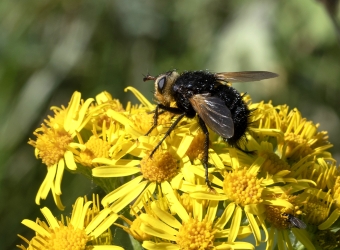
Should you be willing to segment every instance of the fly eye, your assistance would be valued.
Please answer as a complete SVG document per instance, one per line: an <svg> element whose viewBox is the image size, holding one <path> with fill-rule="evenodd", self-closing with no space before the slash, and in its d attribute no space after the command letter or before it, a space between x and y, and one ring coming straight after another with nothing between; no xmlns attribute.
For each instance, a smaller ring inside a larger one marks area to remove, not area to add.
<svg viewBox="0 0 340 250"><path fill-rule="evenodd" d="M166 82L166 76L162 77L157 83L158 90L161 94L163 92Z"/></svg>

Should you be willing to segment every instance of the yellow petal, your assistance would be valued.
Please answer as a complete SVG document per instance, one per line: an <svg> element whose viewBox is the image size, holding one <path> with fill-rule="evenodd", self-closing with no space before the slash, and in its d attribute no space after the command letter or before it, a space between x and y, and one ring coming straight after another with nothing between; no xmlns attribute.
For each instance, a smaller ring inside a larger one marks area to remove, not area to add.
<svg viewBox="0 0 340 250"><path fill-rule="evenodd" d="M89 235L92 236L95 238L99 237L100 235L104 233L104 231L108 230L113 223L118 219L118 215L114 213L107 217L100 225Z"/></svg>
<svg viewBox="0 0 340 250"><path fill-rule="evenodd" d="M319 231L320 230L324 230L327 229L335 223L339 217L340 213L339 209L335 209L332 213L327 219L327 220L323 222L323 223L318 226Z"/></svg>
<svg viewBox="0 0 340 250"><path fill-rule="evenodd" d="M127 87L123 90L126 92L129 90L133 93L140 102L146 107L151 110L155 109L155 106L148 101L138 90L132 87Z"/></svg>
<svg viewBox="0 0 340 250"><path fill-rule="evenodd" d="M221 159L216 152L211 149L209 149L209 160L210 160L209 162L215 166L215 167L219 169L223 169L224 171L225 167Z"/></svg>
<svg viewBox="0 0 340 250"><path fill-rule="evenodd" d="M173 189L167 181L165 181L161 183L162 190L168 201L171 206L171 210L174 211L176 211L178 216L182 219L182 222L186 222L189 218L189 216L187 212L180 202L178 200L174 193Z"/></svg>
<svg viewBox="0 0 340 250"><path fill-rule="evenodd" d="M143 241L142 247L149 250L178 250L181 248L176 244L177 245L170 243L157 243L150 241Z"/></svg>
<svg viewBox="0 0 340 250"><path fill-rule="evenodd" d="M206 217L207 221L212 222L216 219L216 215L218 207L219 202L217 201L210 201L208 208L208 209L205 219Z"/></svg>
<svg viewBox="0 0 340 250"><path fill-rule="evenodd" d="M87 226L85 230L86 234L88 234L88 235L96 229L100 223L102 223L104 220L112 211L110 208L104 208L104 209L100 211L100 213L96 215L94 219L92 219L90 223Z"/></svg>
<svg viewBox="0 0 340 250"><path fill-rule="evenodd" d="M72 123L75 115L77 114L79 106L80 106L81 93L77 91L75 91L72 96L70 100L69 105L67 108L67 115L65 118L64 123L64 127L67 132L69 132L71 129L73 124Z"/></svg>
<svg viewBox="0 0 340 250"><path fill-rule="evenodd" d="M55 184L54 182L55 188L55 192L57 195L61 195L62 194L61 189L61 181L63 176L64 170L64 159L60 159L58 163L57 170L55 178Z"/></svg>
<svg viewBox="0 0 340 250"><path fill-rule="evenodd" d="M284 230L276 230L277 234L277 245L279 250L284 250L287 248L285 247L287 243L288 246L288 242L290 245L290 239L288 238L287 242L285 238L284 240L283 233Z"/></svg>
<svg viewBox="0 0 340 250"><path fill-rule="evenodd" d="M250 226L253 232L253 233L256 243L257 247L260 244L261 240L261 234L259 226L253 214L247 213L247 212L245 213L247 217L249 222L249 226Z"/></svg>
<svg viewBox="0 0 340 250"><path fill-rule="evenodd" d="M268 239L266 247L266 250L270 250L274 249L274 241L275 233L276 229L273 227L271 227L269 233Z"/></svg>
<svg viewBox="0 0 340 250"><path fill-rule="evenodd" d="M60 195L57 195L54 190L54 186L53 184L51 189L54 201L57 206L59 210L63 211L65 208L65 207L62 203L60 197Z"/></svg>
<svg viewBox="0 0 340 250"><path fill-rule="evenodd" d="M30 228L36 232L38 234L44 237L50 237L50 233L47 231L42 227L36 223L30 220L24 219L22 222L22 224Z"/></svg>
<svg viewBox="0 0 340 250"><path fill-rule="evenodd" d="M157 219L156 219L152 216L145 214L141 214L139 218L143 221L140 228L144 232L151 235L164 239L174 241L176 241L176 236L179 232L177 231L163 222Z"/></svg>
<svg viewBox="0 0 340 250"><path fill-rule="evenodd" d="M182 225L177 219L170 214L163 210L159 208L155 202L154 201L151 205L152 211L164 222L168 225L172 227L173 228L179 229ZM177 235L177 232L176 233Z"/></svg>
<svg viewBox="0 0 340 250"><path fill-rule="evenodd" d="M68 150L68 151L65 152L64 156L66 163L67 168L69 168L71 170L76 170L77 168L77 166L74 160L74 156L72 152Z"/></svg>
<svg viewBox="0 0 340 250"><path fill-rule="evenodd" d="M262 204L248 204L250 205L245 205L244 207L244 211L248 213L254 214L255 215L259 215L263 214L266 210L265 206Z"/></svg>
<svg viewBox="0 0 340 250"><path fill-rule="evenodd" d="M124 248L118 246L102 245L93 245L95 246L91 246L91 250L124 250Z"/></svg>
<svg viewBox="0 0 340 250"><path fill-rule="evenodd" d="M140 183L131 190L129 190L128 194L120 198L110 206L111 210L116 213L117 213L123 209L134 200L135 200L138 195L143 191L148 183L147 181L144 181Z"/></svg>
<svg viewBox="0 0 340 250"><path fill-rule="evenodd" d="M217 201L222 200L226 200L229 198L225 195L219 194L215 194L211 192L192 192L194 193L190 193L190 197L197 199L215 200Z"/></svg>
<svg viewBox="0 0 340 250"><path fill-rule="evenodd" d="M310 241L309 236L306 230L296 229L298 228L293 228L291 229L294 234L299 241L307 248L305 249L311 250L315 250L314 244Z"/></svg>
<svg viewBox="0 0 340 250"><path fill-rule="evenodd" d="M78 114L77 120L74 120L74 122L73 126L74 126L71 131L72 131L72 136L75 136L75 132L78 131L78 132L82 130L82 129L87 123L88 122L84 122L84 118L88 110L88 108L90 105L94 100L93 98L90 98L86 100L81 107Z"/></svg>
<svg viewBox="0 0 340 250"><path fill-rule="evenodd" d="M76 228L78 228L78 223L79 225L80 220L82 217L82 213L84 201L84 199L83 197L79 197L76 201L73 207L73 209L71 218L70 223Z"/></svg>
<svg viewBox="0 0 340 250"><path fill-rule="evenodd" d="M101 204L105 207L109 204L114 202L116 200L123 196L124 196L128 193L133 191L134 189L143 178L143 176L139 176L121 186L108 194L102 199Z"/></svg>
<svg viewBox="0 0 340 250"><path fill-rule="evenodd" d="M132 175L138 173L140 173L140 168L136 167L126 167L108 166L105 166L101 167L97 167L93 169L92 170L92 176L97 177L120 177Z"/></svg>
<svg viewBox="0 0 340 250"><path fill-rule="evenodd" d="M151 182L144 190L139 196L136 200L131 208L131 214L133 215L134 214L132 211L140 211L143 209L145 202L145 197L149 197L150 195L154 194L156 188L158 184L155 182ZM134 209L137 208L137 210Z"/></svg>
<svg viewBox="0 0 340 250"><path fill-rule="evenodd" d="M116 121L125 126L126 125L132 126L133 125L132 121L127 118L126 116L119 112L114 111L114 110L111 109L106 112L107 116L111 118Z"/></svg>
<svg viewBox="0 0 340 250"><path fill-rule="evenodd" d="M249 250L252 250L256 248L250 243L246 242L233 242L231 243L227 242L229 243L219 245L215 247L216 250L231 249Z"/></svg>
<svg viewBox="0 0 340 250"><path fill-rule="evenodd" d="M185 135L181 141L179 145L179 147L178 147L176 152L179 158L182 158L185 154L190 146L190 145L194 138L194 136L189 135Z"/></svg>
<svg viewBox="0 0 340 250"><path fill-rule="evenodd" d="M84 224L86 220L86 216L88 215L88 210L90 206L93 202L91 201L87 201L89 202L86 202L82 209L82 211L81 218L80 218L78 223L77 228L82 229L84 229Z"/></svg>
<svg viewBox="0 0 340 250"><path fill-rule="evenodd" d="M51 187L53 184L53 183L55 176L57 168L57 164L54 164L54 165L47 168L48 172L41 187L42 187L41 193L41 197L42 199L46 199L48 193L51 189Z"/></svg>
<svg viewBox="0 0 340 250"><path fill-rule="evenodd" d="M230 233L228 238L228 242L234 242L236 238L239 231L240 226L242 217L242 208L238 206L237 206L234 211L234 216L233 216L230 228Z"/></svg>
<svg viewBox="0 0 340 250"><path fill-rule="evenodd" d="M226 208L220 218L216 221L215 226L216 229L222 230L228 222L232 215L233 215L236 205L235 203L230 203Z"/></svg>
<svg viewBox="0 0 340 250"><path fill-rule="evenodd" d="M46 220L52 229L59 228L59 226L58 222L54 216L53 215L51 211L46 207L45 207L41 209L42 214L43 214Z"/></svg>
<svg viewBox="0 0 340 250"><path fill-rule="evenodd" d="M285 200L281 199L276 199L274 200L265 200L263 203L263 204L268 205L276 206L280 206L292 209L294 209L294 206L289 202Z"/></svg>

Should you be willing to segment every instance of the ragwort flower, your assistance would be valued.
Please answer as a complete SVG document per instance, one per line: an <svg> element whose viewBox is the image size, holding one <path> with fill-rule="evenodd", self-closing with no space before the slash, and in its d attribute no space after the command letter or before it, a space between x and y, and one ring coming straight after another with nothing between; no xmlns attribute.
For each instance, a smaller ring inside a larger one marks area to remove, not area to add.
<svg viewBox="0 0 340 250"><path fill-rule="evenodd" d="M109 228L114 221L118 218L118 215L113 213L108 209L99 210L98 198L94 198L94 202L91 209L92 202L86 202L84 205L84 198L78 198L74 205L71 218L62 216L60 221L56 219L47 207L42 208L41 211L46 219L47 223L38 219L36 222L26 219L22 221L23 224L35 231L35 236L30 240L25 239L24 237L20 236L28 244L27 248L22 245L18 246L21 250L28 250L41 249L52 250L67 249L72 250L101 249L124 250L120 247L111 245L112 236Z"/></svg>
<svg viewBox="0 0 340 250"><path fill-rule="evenodd" d="M134 206L142 206L142 198L145 193L154 193L158 184L161 188L168 183L175 189L180 189L184 181L191 183L195 183L199 175L195 175L196 170L204 175L204 170L202 165L193 165L186 153L194 142L195 136L199 136L199 130L198 125L194 119L183 119L178 127L175 128L173 134L166 139L155 153L151 156L149 156L166 130L163 125L171 122L171 116L154 129L158 132L151 136L144 136L145 130L135 122L136 115L149 115L145 110L149 105L135 89L130 88L141 101L145 104L144 109L139 108L140 112L132 108L128 114L122 113L119 115L111 110L107 113L119 123L125 126L125 132L124 137L116 145L120 150L116 154L112 154L107 158L100 158L92 160L100 165L92 170L93 176L102 178L113 177L122 177L134 175L134 179L128 181L123 185L109 193L102 201L103 206L109 206L115 211L120 211L138 197ZM204 177L200 181L204 184ZM149 129L152 125L153 124L149 124ZM151 106L152 110L155 107Z"/></svg>
<svg viewBox="0 0 340 250"><path fill-rule="evenodd" d="M154 237L150 240L144 240L142 246L147 249L198 249L254 249L253 245L247 242L231 241L230 238L227 242L224 238L228 238L232 231L228 229L223 229L230 218L224 215L224 214L220 217L216 215L218 202L214 201L210 201L209 205L204 210L200 203L195 202L195 216L188 214L180 204L176 203L176 208L172 208L171 210L183 211L178 213L178 217L170 214L169 211L163 210L155 200L149 206L148 213L143 213L139 215L142 222L140 228L140 230ZM236 234L240 237L247 237L251 232L249 227L246 226L241 228Z"/></svg>
<svg viewBox="0 0 340 250"><path fill-rule="evenodd" d="M87 122L87 110L93 99L89 99L84 102L80 100L81 96L80 92L75 92L73 95L67 108L61 107L63 108L51 107L55 114L55 117L49 117L41 127L35 130L34 135L38 137L35 141L31 139L28 143L35 147L35 153L36 157L42 159L42 162L47 165L47 174L37 193L35 201L39 206L40 202L40 199L46 199L48 193L51 189L55 202L59 209L64 209L60 199L61 191L60 187L65 165L71 170L76 170L77 167L74 158L73 152L78 148L82 148L83 146L73 141L78 132L84 127Z"/></svg>

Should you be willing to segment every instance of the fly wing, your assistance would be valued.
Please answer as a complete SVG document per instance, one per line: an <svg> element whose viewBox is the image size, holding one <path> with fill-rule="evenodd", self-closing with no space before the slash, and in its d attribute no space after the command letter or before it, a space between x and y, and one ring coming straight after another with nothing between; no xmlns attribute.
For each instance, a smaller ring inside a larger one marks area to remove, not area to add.
<svg viewBox="0 0 340 250"><path fill-rule="evenodd" d="M234 134L234 123L232 119L231 113L227 106L226 106L224 101L218 97L210 96L210 94L197 94L190 98L189 100L192 105L194 109L206 124L210 128L222 137L225 138L231 138Z"/></svg>
<svg viewBox="0 0 340 250"><path fill-rule="evenodd" d="M295 227L301 229L305 229L307 226L303 221L295 217L294 217L290 219L290 223Z"/></svg>
<svg viewBox="0 0 340 250"><path fill-rule="evenodd" d="M258 81L266 79L273 78L278 76L278 74L270 72L264 71L244 71L242 72L228 72L216 73L215 75L217 76L218 80L230 82L245 82Z"/></svg>

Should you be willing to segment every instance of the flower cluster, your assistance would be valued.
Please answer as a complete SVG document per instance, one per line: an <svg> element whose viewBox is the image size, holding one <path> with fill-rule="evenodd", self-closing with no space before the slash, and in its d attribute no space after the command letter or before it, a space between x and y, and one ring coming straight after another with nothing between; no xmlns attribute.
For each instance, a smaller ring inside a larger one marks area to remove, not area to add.
<svg viewBox="0 0 340 250"><path fill-rule="evenodd" d="M276 243L279 249L295 249L299 246L308 249L316 249L316 244L325 249L335 248L340 241L325 241L324 236L336 234L330 229L336 225L340 212L340 173L329 150L332 146L328 140L327 132L318 131L318 125L302 117L297 109L290 110L286 105L274 106L271 102L252 103L248 95L243 97L251 112L250 123L242 149L233 148L211 130L209 140L209 176L213 189L208 188L205 182L205 170L202 164L204 136L196 119L183 118L152 156L151 152L162 138L176 117L173 113L163 112L158 115L158 126L146 136L153 124L155 106L134 88L128 87L142 104L133 106L129 102L125 107L107 92L100 93L95 99L81 100L80 93L75 92L67 107L51 107L55 115L47 119L34 133L37 139L28 141L35 149L35 154L47 167L47 173L36 196L37 205L51 192L59 209L64 209L61 199L62 192L60 186L65 168L73 173L79 173L91 179L107 193L100 202L103 207L101 211L97 202L91 211L92 217L88 217L90 202L83 204L83 198L77 199L71 219L57 221L47 208L41 209L49 224L38 220L34 222L26 220L22 223L36 231L36 236L31 240L26 240L30 248L19 247L23 249L58 249L65 244L75 241L73 249L85 249L90 245L107 245L110 226L123 229L146 249L251 249L266 243L266 249L273 249ZM292 219L303 221L307 228L299 228ZM109 249L120 249L116 246L105 246Z"/></svg>

